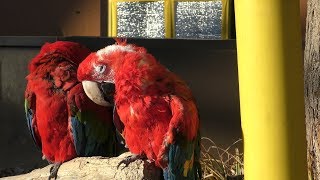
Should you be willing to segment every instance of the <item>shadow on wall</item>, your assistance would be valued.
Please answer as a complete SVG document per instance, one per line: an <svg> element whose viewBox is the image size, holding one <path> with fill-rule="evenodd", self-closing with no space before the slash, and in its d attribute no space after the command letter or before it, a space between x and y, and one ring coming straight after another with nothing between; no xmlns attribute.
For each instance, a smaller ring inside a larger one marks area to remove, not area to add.
<svg viewBox="0 0 320 180"><path fill-rule="evenodd" d="M0 62L1 66L0 75L0 90L1 94L0 99L0 118L1 122L0 131L0 143L2 148L0 148L0 169L11 167L19 167L23 169L28 169L36 166L37 167L47 163L41 159L42 155L36 148L28 131L27 125L24 112L24 93L26 84L25 77L27 73L27 65L29 61L40 50L37 48L0 48Z"/></svg>
<svg viewBox="0 0 320 180"><path fill-rule="evenodd" d="M2 148L0 148L0 169L11 167L18 167L24 169L32 169L43 166L47 164L47 162L41 159L42 155L40 151L36 149L36 147L33 143L29 133L27 129L27 124L25 120L24 111L23 107L6 102L0 101L1 126L0 135L0 140Z"/></svg>

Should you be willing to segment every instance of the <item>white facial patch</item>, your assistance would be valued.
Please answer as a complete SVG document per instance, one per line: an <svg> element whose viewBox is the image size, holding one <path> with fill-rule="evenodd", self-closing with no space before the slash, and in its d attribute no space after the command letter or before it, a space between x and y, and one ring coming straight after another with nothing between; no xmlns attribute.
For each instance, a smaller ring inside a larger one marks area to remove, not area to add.
<svg viewBox="0 0 320 180"><path fill-rule="evenodd" d="M128 45L122 46L124 45L118 45L114 44L114 45L107 46L104 48L97 51L97 53L96 53L99 58L99 59L103 59L103 56L107 55L115 51L130 52L134 52L134 47L132 45Z"/></svg>
<svg viewBox="0 0 320 180"><path fill-rule="evenodd" d="M102 74L106 69L106 66L104 65L97 65L93 64L93 66L95 70L95 72Z"/></svg>
<svg viewBox="0 0 320 180"><path fill-rule="evenodd" d="M113 83L114 81L115 73L113 69L109 69L107 66L100 64L96 65L98 64L93 63L92 65L94 69L94 72L93 70L92 76L96 79L101 80L98 82L103 82L101 81L107 82L111 82ZM107 71L107 73L104 72Z"/></svg>

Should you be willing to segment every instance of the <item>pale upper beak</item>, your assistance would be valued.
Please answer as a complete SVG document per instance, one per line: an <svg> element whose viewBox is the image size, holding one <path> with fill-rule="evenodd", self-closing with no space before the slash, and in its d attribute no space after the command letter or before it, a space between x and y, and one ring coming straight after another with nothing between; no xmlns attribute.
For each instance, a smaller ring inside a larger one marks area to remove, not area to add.
<svg viewBox="0 0 320 180"><path fill-rule="evenodd" d="M99 105L104 106L113 106L114 104L114 99L115 87L113 83L105 82L100 83L91 81L82 81L82 84L85 92L88 97L94 102Z"/></svg>

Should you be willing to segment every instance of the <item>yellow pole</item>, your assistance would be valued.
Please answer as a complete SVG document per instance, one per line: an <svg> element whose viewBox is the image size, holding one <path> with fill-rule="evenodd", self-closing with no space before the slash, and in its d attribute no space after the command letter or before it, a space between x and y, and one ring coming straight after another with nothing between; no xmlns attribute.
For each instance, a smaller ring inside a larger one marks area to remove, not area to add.
<svg viewBox="0 0 320 180"><path fill-rule="evenodd" d="M244 139L244 174L246 180L307 180L306 149L305 127L304 114L303 71L302 51L299 19L299 0L235 0L235 4L239 82L241 115L241 120Z"/></svg>
<svg viewBox="0 0 320 180"><path fill-rule="evenodd" d="M112 11L112 0L108 0L108 30L107 34L108 32L108 37L112 37L113 36L112 31L112 19L113 21L112 16L113 16Z"/></svg>
<svg viewBox="0 0 320 180"><path fill-rule="evenodd" d="M174 0L164 0L164 11L165 27L165 38L172 38L173 34L174 27L173 22L174 22L173 15Z"/></svg>

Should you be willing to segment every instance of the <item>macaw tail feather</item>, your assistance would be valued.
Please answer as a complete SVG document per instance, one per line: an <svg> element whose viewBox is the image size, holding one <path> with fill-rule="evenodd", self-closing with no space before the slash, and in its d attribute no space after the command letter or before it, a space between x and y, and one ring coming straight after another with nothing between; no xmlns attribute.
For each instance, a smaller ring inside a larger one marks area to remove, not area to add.
<svg viewBox="0 0 320 180"><path fill-rule="evenodd" d="M165 180L175 180L186 179L197 180L202 178L202 174L200 162L200 133L198 133L197 137L192 141L185 142L181 142L169 145L168 167L164 169L163 170L163 175Z"/></svg>

